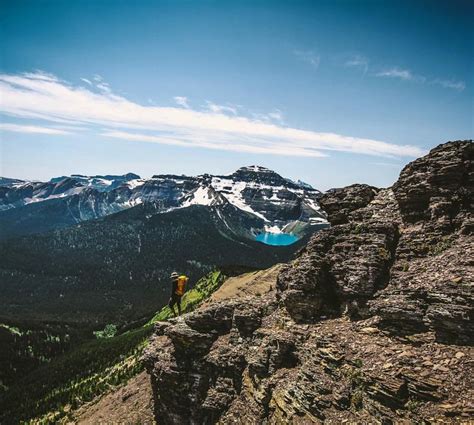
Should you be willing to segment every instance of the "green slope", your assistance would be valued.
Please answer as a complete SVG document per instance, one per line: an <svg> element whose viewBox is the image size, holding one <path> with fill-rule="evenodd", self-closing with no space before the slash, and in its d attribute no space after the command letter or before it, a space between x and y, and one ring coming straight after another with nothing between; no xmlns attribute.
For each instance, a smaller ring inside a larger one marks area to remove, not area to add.
<svg viewBox="0 0 474 425"><path fill-rule="evenodd" d="M60 419L67 417L69 412L100 395L125 382L143 370L143 366L140 361L140 356L147 344L153 329L153 322L166 320L172 316L171 310L166 306L161 309L147 324L114 337L89 341L44 365L26 376L13 385L0 401L0 424L16 424L20 422L55 423ZM184 313L191 311L218 289L226 277L219 271L214 271L199 280L197 284L183 296L182 307Z"/></svg>
<svg viewBox="0 0 474 425"><path fill-rule="evenodd" d="M201 302L210 297L211 294L220 287L225 279L225 277L221 271L215 271L210 273L199 281L194 288L185 293L182 298L181 305L182 311L185 313L194 310ZM154 316L148 324L151 324L160 321L166 320L174 316L169 306L165 306Z"/></svg>

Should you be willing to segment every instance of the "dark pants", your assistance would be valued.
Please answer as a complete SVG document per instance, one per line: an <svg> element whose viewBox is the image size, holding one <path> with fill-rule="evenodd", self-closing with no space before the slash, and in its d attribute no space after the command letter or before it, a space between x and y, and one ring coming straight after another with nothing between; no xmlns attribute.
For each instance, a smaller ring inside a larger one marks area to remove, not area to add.
<svg viewBox="0 0 474 425"><path fill-rule="evenodd" d="M175 315L174 305L177 304L178 308L178 315L182 314L181 313L181 296L174 293L173 293L170 298L168 305Z"/></svg>

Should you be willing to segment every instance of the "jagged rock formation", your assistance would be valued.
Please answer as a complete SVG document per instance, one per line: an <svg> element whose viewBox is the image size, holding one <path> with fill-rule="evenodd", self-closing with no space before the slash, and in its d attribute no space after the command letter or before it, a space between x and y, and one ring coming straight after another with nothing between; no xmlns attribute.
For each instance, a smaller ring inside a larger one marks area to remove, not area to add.
<svg viewBox="0 0 474 425"><path fill-rule="evenodd" d="M355 210L367 206L368 203L372 201L379 189L363 184L356 184L343 188L332 189L326 192L320 200L320 205L327 214L330 222L333 225L343 224L349 221L348 215Z"/></svg>
<svg viewBox="0 0 474 425"><path fill-rule="evenodd" d="M240 423L334 423L453 422L474 420L473 363L473 259L472 217L474 144L470 141L445 143L405 168L393 188L378 190L363 185L328 192L320 201L326 208L334 227L315 234L300 256L279 273L276 293L215 302L174 322L159 323L144 359L152 378L156 420L162 424ZM340 213L336 205L338 199L343 205Z"/></svg>

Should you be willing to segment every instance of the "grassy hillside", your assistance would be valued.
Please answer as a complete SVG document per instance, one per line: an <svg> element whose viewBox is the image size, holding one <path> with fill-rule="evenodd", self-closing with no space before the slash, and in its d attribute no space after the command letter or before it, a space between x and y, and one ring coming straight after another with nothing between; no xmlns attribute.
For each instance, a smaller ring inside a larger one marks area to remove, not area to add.
<svg viewBox="0 0 474 425"><path fill-rule="evenodd" d="M193 310L203 301L210 297L214 291L215 291L221 286L225 279L225 277L221 271L215 271L210 273L196 284L194 288L186 292L182 298L181 304L182 312L188 312ZM159 321L166 320L174 316L171 310L168 306L165 306L153 317L149 324ZM175 311L177 311L177 307L175 307Z"/></svg>
<svg viewBox="0 0 474 425"><path fill-rule="evenodd" d="M0 424L15 424L21 421L40 423L54 423L67 416L74 409L117 386L127 381L141 371L143 367L139 359L152 331L154 321L166 320L173 315L167 305L157 313L148 323L143 326L114 337L89 341L44 365L22 378L10 388L0 401ZM215 270L199 280L197 284L183 296L182 304L183 312L191 311L218 289L225 279L224 274Z"/></svg>

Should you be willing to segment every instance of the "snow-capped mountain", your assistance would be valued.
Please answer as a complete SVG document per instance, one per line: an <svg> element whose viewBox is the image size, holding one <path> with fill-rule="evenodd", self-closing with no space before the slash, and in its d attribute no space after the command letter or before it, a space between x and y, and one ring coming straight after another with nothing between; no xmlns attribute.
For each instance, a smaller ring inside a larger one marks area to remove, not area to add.
<svg viewBox="0 0 474 425"><path fill-rule="evenodd" d="M143 179L132 173L121 176L90 176L76 175L53 178L48 182L18 182L0 187L0 223L7 231L9 226L18 227L18 222L22 223L21 229L34 228L37 224L41 227L43 216L47 223L46 228L37 231L49 230L88 220L103 217L145 203L153 203L155 213L163 213L193 205L202 205L212 207L231 205L262 220L264 227L260 231L275 232L300 232L302 228L313 225L327 224L326 215L319 206L318 201L321 192L304 183L291 181L268 169L259 166L241 167L231 175L218 176L206 174L194 177L171 175L156 175L149 179ZM34 224L28 225L30 220L34 220ZM55 220L61 224L56 227Z"/></svg>
<svg viewBox="0 0 474 425"><path fill-rule="evenodd" d="M141 177L133 173L128 173L124 175L106 175L86 176L78 174L74 174L69 177L65 176L60 177L56 177L50 180L50 183L59 183L65 179L70 178L82 184L83 186L96 189L100 191L108 192L120 186L124 183L133 180L141 179L139 178Z"/></svg>
<svg viewBox="0 0 474 425"><path fill-rule="evenodd" d="M13 187L26 183L26 181L17 179L2 177L0 177L0 187Z"/></svg>
<svg viewBox="0 0 474 425"><path fill-rule="evenodd" d="M200 182L199 186L184 198L183 207L194 204L207 205L214 205L228 202L242 210L255 215L266 222L267 231L282 231L288 225L296 221L311 223L326 223L326 216L317 203L320 192L306 185L298 184L283 178L276 173L263 167L252 166L241 168L231 175L225 176L213 176L207 175L199 176Z"/></svg>

